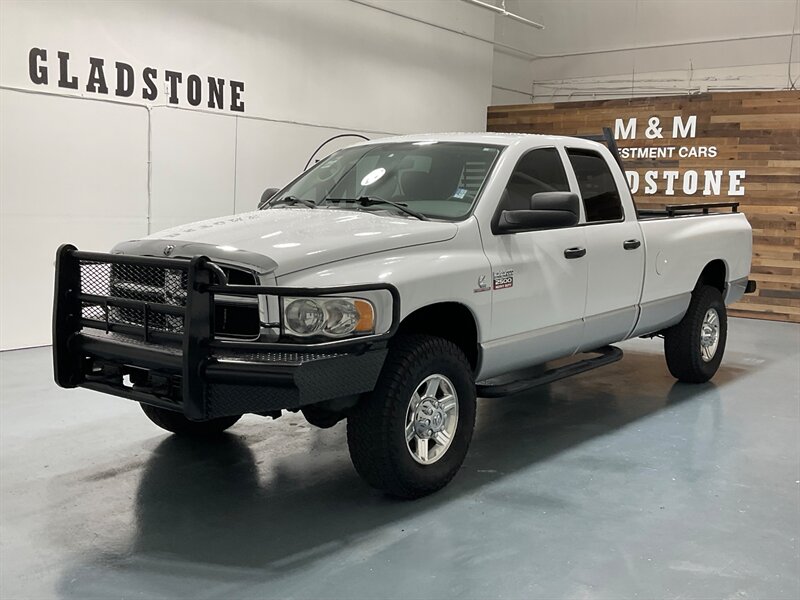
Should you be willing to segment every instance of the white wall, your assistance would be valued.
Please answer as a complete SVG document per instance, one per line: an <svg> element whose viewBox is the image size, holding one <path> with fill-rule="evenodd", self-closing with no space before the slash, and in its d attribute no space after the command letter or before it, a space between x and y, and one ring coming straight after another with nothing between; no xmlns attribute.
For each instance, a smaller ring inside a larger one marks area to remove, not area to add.
<svg viewBox="0 0 800 600"><path fill-rule="evenodd" d="M313 149L326 138L341 132L362 132L370 136L417 131L483 130L491 90L492 45L427 24L443 25L484 39L493 37L494 17L457 0L385 2L375 0L223 2L22 2L2 0L0 12L0 350L49 343L53 255L58 244L69 241L84 249L106 250L117 241L142 236L177 223L253 209L264 188L282 185L301 170ZM189 106L183 91L178 107L169 105L162 75L165 69L191 74L244 81L244 113L219 110ZM28 75L28 55L32 47L48 49L49 84L37 86ZM115 98L115 61L129 63L135 70L136 90L130 98ZM109 96L86 91L90 56L104 58ZM78 90L58 88L58 51L70 52L70 72L80 80ZM143 68L158 68L159 97L152 103L141 98ZM384 9L412 16L409 20Z"/></svg>
<svg viewBox="0 0 800 600"><path fill-rule="evenodd" d="M792 52L792 79L800 77L800 4L797 0L661 0L506 0L507 9L545 24L546 30L538 31L502 17L497 18L495 38L539 57L522 59L495 51L492 104L564 101L755 89L782 89L788 87L788 67L793 24L796 30Z"/></svg>

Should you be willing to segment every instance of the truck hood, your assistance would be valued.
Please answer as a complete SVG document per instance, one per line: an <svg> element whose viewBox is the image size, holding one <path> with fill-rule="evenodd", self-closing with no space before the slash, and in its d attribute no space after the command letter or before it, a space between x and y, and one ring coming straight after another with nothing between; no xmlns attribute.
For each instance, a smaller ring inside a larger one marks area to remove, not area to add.
<svg viewBox="0 0 800 600"><path fill-rule="evenodd" d="M174 243L173 257L182 256L181 249L195 253L202 247L210 258L224 261L227 255L240 257L253 253L269 258L276 263L275 274L279 276L328 263L374 253L448 240L454 237L458 229L455 223L421 221L410 218L389 216L351 210L320 208L288 208L256 211L187 224L159 232L141 240L120 244L114 250L129 253L162 256L167 245Z"/></svg>

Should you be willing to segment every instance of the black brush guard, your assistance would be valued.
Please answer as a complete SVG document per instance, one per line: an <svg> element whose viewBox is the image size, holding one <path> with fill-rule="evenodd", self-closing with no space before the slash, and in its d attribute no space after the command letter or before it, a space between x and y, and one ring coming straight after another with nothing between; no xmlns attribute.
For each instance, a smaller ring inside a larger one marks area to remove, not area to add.
<svg viewBox="0 0 800 600"><path fill-rule="evenodd" d="M54 379L59 386L67 388L82 387L181 412L194 421L247 413L266 413L365 393L373 390L388 351L386 345L399 326L400 302L398 290L390 284L361 285L318 288L242 285L229 285L221 267L203 255L184 259L84 252L65 244L57 251L53 319ZM248 341L218 338L214 333L215 295L298 297L330 296L384 290L392 297L391 328L384 334L314 343ZM171 303L119 297L81 280L87 266L108 265L109 272L117 265L168 270L180 273L186 286L185 299ZM133 323L112 318L116 311L137 311L143 318ZM162 324L169 318L175 326L170 328Z"/></svg>

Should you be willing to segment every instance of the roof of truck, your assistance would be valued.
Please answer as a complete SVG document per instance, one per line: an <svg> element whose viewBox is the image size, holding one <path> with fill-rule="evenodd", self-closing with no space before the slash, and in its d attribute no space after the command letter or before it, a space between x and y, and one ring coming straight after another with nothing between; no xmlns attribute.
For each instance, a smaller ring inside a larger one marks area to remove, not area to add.
<svg viewBox="0 0 800 600"><path fill-rule="evenodd" d="M363 142L355 145L395 142L453 141L509 146L524 140L535 138L539 141L555 143L569 140L573 142L579 138L565 136L522 133L488 132L442 132L440 133L431 133L411 134L378 138ZM597 143L586 140L579 140L590 145Z"/></svg>

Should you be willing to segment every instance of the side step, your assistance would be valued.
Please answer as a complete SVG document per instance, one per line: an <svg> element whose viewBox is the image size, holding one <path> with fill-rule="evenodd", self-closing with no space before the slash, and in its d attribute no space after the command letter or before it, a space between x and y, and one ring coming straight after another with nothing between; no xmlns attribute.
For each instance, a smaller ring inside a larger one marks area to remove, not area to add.
<svg viewBox="0 0 800 600"><path fill-rule="evenodd" d="M589 354L599 354L597 356L547 370L534 377L524 377L528 369L515 373L523 377L514 379L514 373L486 380L477 383L476 390L478 397L493 398L515 394L546 384L619 361L623 356L623 352L620 348L608 345L586 353Z"/></svg>

